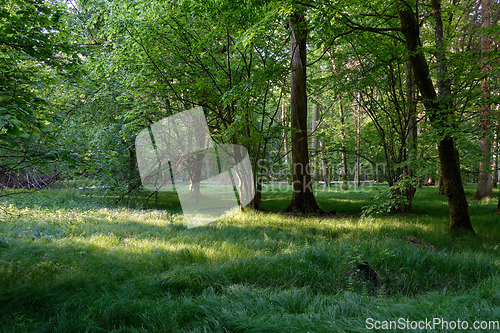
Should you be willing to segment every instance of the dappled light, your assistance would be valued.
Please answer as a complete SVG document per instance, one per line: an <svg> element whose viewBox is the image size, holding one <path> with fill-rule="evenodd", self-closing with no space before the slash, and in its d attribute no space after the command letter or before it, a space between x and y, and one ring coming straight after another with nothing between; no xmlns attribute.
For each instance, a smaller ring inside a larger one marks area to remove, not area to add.
<svg viewBox="0 0 500 333"><path fill-rule="evenodd" d="M500 16L500 1L405 0L389 1L332 0L270 1L193 0L171 1L102 1L1 0L0 5L0 310L0 332L268 332L500 332L500 149L498 20Z"/></svg>
<svg viewBox="0 0 500 333"><path fill-rule="evenodd" d="M170 301L161 306L175 307L171 297L178 294L193 300L200 298L207 302L214 298L222 300L231 295L235 297L245 290L262 290L262 298L279 300L292 311L306 312L327 294L337 295L334 299L341 305L354 293L361 293L364 301L378 304L376 298L395 297L410 303L426 302L428 292L439 292L444 288L452 293L458 293L491 283L495 286L500 269L498 233L494 241L472 239L454 240L447 236L446 209L438 216L360 217L358 213L352 216L310 216L263 212L253 210L237 211L209 225L192 229L186 228L182 216L162 210L102 207L85 210L79 208L89 197L70 197L47 208L36 204L29 208L23 208L20 196L10 202L11 212L20 213L19 220L3 215L1 239L2 257L0 271L5 289L0 296L14 312L20 306L28 310L58 288L61 297L72 298L79 293L97 312L91 311L89 320L96 323L104 318L102 311L112 311L99 300L107 299L110 305L119 306L112 294L137 295L140 300L158 302L160 295L170 295ZM367 262L377 273L376 286L366 280L356 267L361 262ZM350 202L360 210L368 202L361 200L351 201L350 193L332 192L338 199L334 205ZM16 290L22 285L32 288L29 304ZM272 206L281 200L278 192L274 203L273 193L268 193L264 199ZM31 196L31 201L44 200L46 193L40 192ZM62 311L73 302L67 301L55 307ZM42 305L44 315L52 316L52 309ZM299 301L291 295L304 295L303 303L286 303ZM480 238L483 231L478 225L477 232ZM173 325L181 325L178 317ZM287 297L281 289L291 292ZM424 204L428 196L421 195ZM45 288L48 294L35 288ZM318 201L326 206L329 201ZM136 318L137 322L145 323L142 319ZM348 213L353 207L346 207Z"/></svg>

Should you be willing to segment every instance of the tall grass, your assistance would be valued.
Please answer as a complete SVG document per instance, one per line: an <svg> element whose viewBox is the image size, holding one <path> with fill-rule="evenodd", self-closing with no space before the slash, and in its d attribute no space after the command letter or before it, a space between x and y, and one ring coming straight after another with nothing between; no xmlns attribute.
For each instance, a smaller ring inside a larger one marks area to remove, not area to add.
<svg viewBox="0 0 500 333"><path fill-rule="evenodd" d="M470 209L477 237L452 238L449 234L446 198L435 194L435 188L418 189L411 215L372 218L359 216L362 207L368 205L380 186L360 191L317 190L318 201L323 210L336 210L337 216L301 216L253 211L235 211L219 221L202 227L187 229L173 195L166 193L160 194L156 208L146 195L137 198L136 208L116 207L104 192L53 190L6 198L1 204L5 211L0 217L0 331L16 331L165 332L367 332L365 319L392 320L402 317L414 320L438 317L450 320L498 320L500 312L500 217L494 213L495 201L471 203ZM286 206L290 199L290 188L268 187L264 197L264 208L276 211ZM376 274L375 278L365 275L359 264L367 264Z"/></svg>

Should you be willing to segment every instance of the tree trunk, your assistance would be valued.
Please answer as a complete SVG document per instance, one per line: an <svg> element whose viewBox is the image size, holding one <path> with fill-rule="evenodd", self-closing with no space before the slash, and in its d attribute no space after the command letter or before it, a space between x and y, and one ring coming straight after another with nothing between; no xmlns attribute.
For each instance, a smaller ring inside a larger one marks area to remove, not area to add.
<svg viewBox="0 0 500 333"><path fill-rule="evenodd" d="M303 13L293 12L290 17L291 39L291 64L292 68L291 77L291 98L290 102L291 116L291 125L292 131L291 135L292 155L293 192L292 201L286 211L300 211L304 213L321 211L315 199L313 192L309 167L309 158L307 132L307 103L306 80L306 46L307 32L305 18Z"/></svg>
<svg viewBox="0 0 500 333"><path fill-rule="evenodd" d="M453 108L451 101L446 99L450 92L450 86L447 77L447 66L445 54L444 39L444 32L441 14L441 7L440 0L431 0L432 12L434 20L435 41L437 52L436 51L437 71L437 93L439 101L450 110ZM438 174L436 185L438 189L438 194L444 195L445 193L444 182L442 174L438 167L437 175Z"/></svg>
<svg viewBox="0 0 500 333"><path fill-rule="evenodd" d="M312 117L311 132L312 135L311 140L311 155L312 159L311 163L312 173L313 179L317 179L319 174L318 170L317 155L317 148L318 144L317 135L316 130L317 132L317 122L319 118L319 107L317 103L314 105L314 109Z"/></svg>
<svg viewBox="0 0 500 333"><path fill-rule="evenodd" d="M326 160L323 150L324 145L323 141L319 140L318 145L319 143L319 151L321 155L321 175L322 179L324 182L326 187L330 187L331 186L330 173L330 168ZM328 110L326 116L330 116ZM324 124L324 126L329 126L325 124Z"/></svg>
<svg viewBox="0 0 500 333"><path fill-rule="evenodd" d="M360 187L360 123L361 119L360 112L360 107L359 103L360 99L358 95L358 104L356 107L356 122L355 127L356 134L355 155L354 176L354 182L356 187Z"/></svg>
<svg viewBox="0 0 500 333"><path fill-rule="evenodd" d="M444 182L441 172L441 170L440 166L438 166L437 175L437 180L435 184L437 191L439 195L445 195L445 191ZM438 148L439 150L439 147Z"/></svg>
<svg viewBox="0 0 500 333"><path fill-rule="evenodd" d="M255 188L255 194L252 200L249 204L248 206L254 209L259 210L261 209L262 197L262 176L261 178L258 174L257 176L254 180ZM255 170L256 173L261 170Z"/></svg>
<svg viewBox="0 0 500 333"><path fill-rule="evenodd" d="M455 231L461 230L473 232L473 230L468 210L468 205L462 183L458 156L453 137L444 129L451 126L446 120L452 115L452 111L440 101L437 100L437 95L432 81L430 77L429 68L426 60L421 50L421 42L419 32L419 28L416 17L411 8L406 2L402 1L398 3L398 11L400 19L402 32L405 37L407 49L415 78L415 82L421 93L426 113L433 124L439 131L442 138L439 143L439 154L442 174L449 206L450 218L450 230Z"/></svg>
<svg viewBox="0 0 500 333"><path fill-rule="evenodd" d="M345 118L344 107L341 103L339 111L340 116L341 134L341 167L340 178L343 182L342 189L347 190L349 186L348 185L347 164L345 141L346 141L345 124Z"/></svg>
<svg viewBox="0 0 500 333"><path fill-rule="evenodd" d="M284 103L281 108L281 126L283 126L283 152L285 155L285 175L289 183L292 184L290 176L289 178L290 164L290 145L288 141L288 133L287 129L289 124L288 123L288 116L287 107Z"/></svg>
<svg viewBox="0 0 500 333"><path fill-rule="evenodd" d="M128 149L129 157L128 179L128 190L131 191L138 187L139 183L139 176L137 164L137 159L136 154L135 145L131 145Z"/></svg>
<svg viewBox="0 0 500 333"><path fill-rule="evenodd" d="M252 208L257 210L261 209L262 197L262 184L261 167L259 161L259 157L257 156L253 162L253 182L255 193L253 198L249 204L248 206Z"/></svg>
<svg viewBox="0 0 500 333"><path fill-rule="evenodd" d="M322 157L321 160L321 171L323 178L326 187L330 187L331 183L330 176L330 169L324 157ZM320 150L322 150L323 146L323 142L321 141L319 142Z"/></svg>
<svg viewBox="0 0 500 333"><path fill-rule="evenodd" d="M468 211L468 205L465 196L463 185L460 174L460 167L458 161L458 151L455 149L454 138L447 136L440 142L439 149L439 153L445 190L448 199L450 215L450 227L452 231L461 230L473 231Z"/></svg>
<svg viewBox="0 0 500 333"><path fill-rule="evenodd" d="M482 70L484 78L481 84L482 97L483 103L481 107L480 127L482 135L480 142L482 156L479 167L480 171L477 190L471 198L473 200L480 200L484 198L493 198L492 183L490 153L491 155L491 142L489 137L490 131L490 105L489 98L490 94L489 81L489 77L491 69L487 53L490 51L490 43L489 36L485 34L481 34L481 50L483 54L482 59L483 61ZM482 28L485 29L491 27L490 12L490 0L479 0L481 7Z"/></svg>
<svg viewBox="0 0 500 333"><path fill-rule="evenodd" d="M436 174L436 178L435 185L437 189L437 193L440 195L445 195L445 191L444 182L442 174L440 165L440 161L438 161L437 165ZM436 145L436 149L438 152L439 155L439 144Z"/></svg>
<svg viewBox="0 0 500 333"><path fill-rule="evenodd" d="M195 153L187 160L185 164L188 169L189 181L189 194L198 200L201 194L200 187L201 178L203 166L203 160L205 156L204 153Z"/></svg>
<svg viewBox="0 0 500 333"><path fill-rule="evenodd" d="M403 213L411 213L412 202L416 189L414 186L414 179L416 175L412 162L416 162L418 153L417 146L417 125L416 104L415 87L413 75L410 62L406 60L405 65L406 87L407 110L408 128L407 132L408 136L406 152L406 160L410 161L409 165L407 165L404 171L405 173L405 177L410 178L410 182L404 190L404 194L408 202L402 208Z"/></svg>

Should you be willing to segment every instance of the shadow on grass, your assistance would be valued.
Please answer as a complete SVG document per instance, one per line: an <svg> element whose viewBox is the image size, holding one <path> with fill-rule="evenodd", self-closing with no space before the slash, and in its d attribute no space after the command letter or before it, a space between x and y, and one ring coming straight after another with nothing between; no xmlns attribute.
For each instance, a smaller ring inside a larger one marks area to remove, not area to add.
<svg viewBox="0 0 500 333"><path fill-rule="evenodd" d="M49 264L62 262L61 270L71 267L72 272L90 266L92 273L111 271L116 280L120 275L125 278L137 270L157 274L166 270L180 270L173 275L177 276L188 267L197 267L210 276L219 276L228 283L217 282L222 285L237 283L258 283L262 288L290 282L298 288L307 284L314 285L318 281L326 281L313 288L320 293L346 288L343 284L356 267L356 262L367 261L385 278L386 289L391 293L409 295L441 288L459 288L476 283L475 274L481 279L494 273L499 265L488 255L498 255L498 227L491 233L485 232L491 222L483 217L488 215L481 210L479 231L488 235L483 239L467 239L454 242L447 236L447 220L442 215L443 197L431 194L429 189L423 189L415 199L416 210L427 208L424 217L415 214L403 217L354 219L342 218L285 216L278 214L255 212L238 213L233 216L203 227L187 229L181 224L172 220L146 221L136 216L140 211L130 215L126 212L112 219L89 212L81 222L28 219L19 224L3 225L4 242L0 244L4 261L10 263L1 270L6 274L14 267L35 267L36 261L44 262L49 252L55 255ZM308 272L306 281L293 276L305 270L295 264L313 248L331 257L328 271L317 267ZM462 266L455 267L451 276L444 274L446 280L431 283L436 274L435 267L449 267L447 256L465 259ZM428 249L410 244L403 239L408 236L413 236L442 250L437 254L428 253ZM27 281L32 281L34 272L15 268L7 280L15 284L23 280L14 278L25 276ZM252 268L247 273L256 275L236 275L231 269L241 270L239 262ZM471 275L467 283L455 284L453 273L461 277ZM269 271L274 261L281 263L275 273ZM57 281L59 265L50 269ZM490 259L478 260L482 253ZM417 253L414 262L406 261ZM422 257L440 258L437 262ZM20 266L13 265L13 260L18 260ZM379 254L390 253L390 258ZM476 266L479 261L484 269ZM235 275L239 278L222 277ZM297 273L286 273L296 269Z"/></svg>
<svg viewBox="0 0 500 333"><path fill-rule="evenodd" d="M232 298L243 286L250 295L269 293L274 300L279 298L275 295L301 290L292 305L282 305L291 311L305 311L300 300L343 292L384 297L399 296L386 301L392 302L400 297L446 291L465 292L500 273L500 252L497 214L492 218L488 211L493 203L471 203L474 225L481 237L477 239L462 239L452 242L447 233L448 218L445 198L434 194L431 188L417 192L414 215L378 218L354 218L302 217L251 211L239 212L206 226L187 230L177 216L165 213L157 216L148 211L92 207L90 197L80 208L78 196L49 201L34 199L30 211L19 219L7 219L0 224L0 303L2 310L0 322L18 330L34 330L32 322L36 323L36 331L53 331L56 323L59 331L111 331L126 327L153 327L159 331L176 331L172 327L192 329L196 323L204 323L211 318L204 302L209 302L210 297ZM354 198L359 194L327 192L318 193L318 200L341 213L350 213L370 202ZM359 263L367 263L377 274L377 285L362 276ZM265 199L271 208L285 203L286 194L277 195L275 204L271 192ZM164 207L173 207L167 195L160 200L167 201ZM26 208L20 200L15 206L19 211ZM244 312L255 307L253 303L246 306ZM222 313L228 309L216 308Z"/></svg>
<svg viewBox="0 0 500 333"><path fill-rule="evenodd" d="M146 276L160 284L163 292L200 292L207 288L222 288L234 284L255 284L262 288L275 287L309 287L316 293L331 293L345 288L358 263L367 261L379 272L387 294L411 295L434 290L467 288L492 275L498 274L498 264L483 252L480 245L470 243L460 251L449 250L435 251L419 247L405 241L402 236L412 234L427 240L435 237L436 230L417 223L384 225L383 220L355 220L316 219L294 217L284 221L281 215L250 212L227 218L223 221L199 228L185 229L177 225L158 226L137 221L113 222L103 219L94 222L91 228L76 234L61 234L61 230L46 224L43 231L37 221L28 221L14 227L20 237L10 237L3 247L1 270L5 285L11 287L21 284L53 284L72 277L89 277L89 283L104 283L113 285ZM357 288L365 288L362 280Z"/></svg>

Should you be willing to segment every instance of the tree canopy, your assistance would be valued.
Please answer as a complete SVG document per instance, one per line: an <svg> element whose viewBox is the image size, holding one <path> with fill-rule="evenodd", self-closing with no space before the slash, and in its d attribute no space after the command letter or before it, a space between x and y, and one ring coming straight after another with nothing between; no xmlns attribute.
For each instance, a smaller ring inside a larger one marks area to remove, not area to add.
<svg viewBox="0 0 500 333"><path fill-rule="evenodd" d="M498 174L498 42L498 1L424 1L366 2L354 0L308 1L135 1L83 0L62 2L44 1L2 0L0 8L0 167L5 174L28 167L47 172L47 164L68 178L82 176L131 192L141 188L136 163L134 140L140 131L160 119L197 106L203 106L212 139L218 143L238 143L248 149L254 174L255 197L251 205L258 210L261 202L262 184L268 182L291 182L294 187L292 210L320 211L314 200L314 185L341 181L347 190L350 181L385 181L390 185L384 210L389 213L410 212L414 191L426 184L443 184L449 200L452 229L471 229L462 182L488 179L490 189Z"/></svg>

